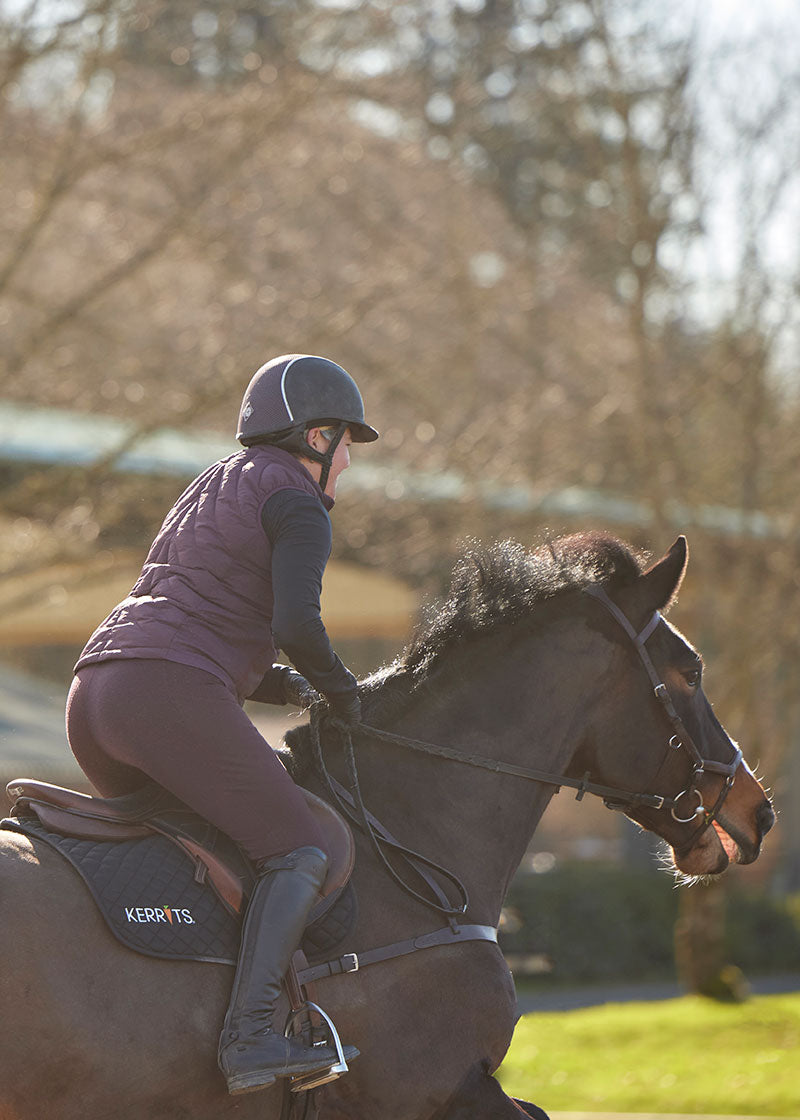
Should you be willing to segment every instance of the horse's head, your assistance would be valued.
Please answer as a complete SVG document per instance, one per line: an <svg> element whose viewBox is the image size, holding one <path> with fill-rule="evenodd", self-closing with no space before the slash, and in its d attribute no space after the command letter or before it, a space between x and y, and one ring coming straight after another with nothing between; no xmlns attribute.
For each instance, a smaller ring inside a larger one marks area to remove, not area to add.
<svg viewBox="0 0 800 1120"><path fill-rule="evenodd" d="M662 616L682 582L688 555L685 538L679 537L667 555L631 582L611 590L611 598L601 589L590 589L585 616L617 645L611 676L600 707L600 718L570 767L571 774L583 768L601 774L608 785L649 795L638 802L610 797L607 802L668 843L676 869L690 877L720 874L730 862L751 863L759 854L762 838L776 820L771 803L738 748L717 719L702 688L702 659L688 641Z"/></svg>

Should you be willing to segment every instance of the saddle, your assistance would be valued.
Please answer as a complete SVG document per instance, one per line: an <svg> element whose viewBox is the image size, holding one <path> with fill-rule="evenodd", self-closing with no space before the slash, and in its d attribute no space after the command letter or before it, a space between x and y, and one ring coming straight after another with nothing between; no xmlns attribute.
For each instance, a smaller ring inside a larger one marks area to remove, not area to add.
<svg viewBox="0 0 800 1120"><path fill-rule="evenodd" d="M33 814L48 831L75 838L98 841L120 841L138 839L155 833L167 838L180 848L195 864L197 881L208 883L231 913L242 914L254 874L237 848L218 849L213 838L218 835L215 829L156 783L149 783L132 794L111 798L101 798L31 779L16 779L7 785L6 792L13 805L14 816ZM329 860L328 874L321 892L321 899L309 916L310 923L327 909L327 900L337 897L348 882L354 866L355 848L350 827L341 815L327 802L306 790L300 790L322 831Z"/></svg>

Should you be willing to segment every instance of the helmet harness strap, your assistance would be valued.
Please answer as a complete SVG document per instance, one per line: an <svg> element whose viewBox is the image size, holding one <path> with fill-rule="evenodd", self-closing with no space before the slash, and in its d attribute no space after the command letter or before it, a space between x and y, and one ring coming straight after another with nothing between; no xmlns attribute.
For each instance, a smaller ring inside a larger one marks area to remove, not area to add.
<svg viewBox="0 0 800 1120"><path fill-rule="evenodd" d="M321 452L306 443L303 453L313 460L322 464L322 469L319 484L324 493L327 484L334 455L339 444L348 428L348 424L340 422L325 451ZM303 437L305 443L305 432Z"/></svg>

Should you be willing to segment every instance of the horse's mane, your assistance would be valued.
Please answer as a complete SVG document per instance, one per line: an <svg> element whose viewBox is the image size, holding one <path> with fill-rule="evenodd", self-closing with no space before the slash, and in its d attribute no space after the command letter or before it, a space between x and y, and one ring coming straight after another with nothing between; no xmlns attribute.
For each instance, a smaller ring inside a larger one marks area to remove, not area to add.
<svg viewBox="0 0 800 1120"><path fill-rule="evenodd" d="M636 555L629 546L611 535L602 533L580 533L549 541L530 552L511 539L487 547L470 547L455 565L448 597L427 611L402 658L403 667L418 675L434 664L452 644L466 642L496 628L528 618L536 606L559 595L596 583L611 586L632 582L642 570L643 558Z"/></svg>
<svg viewBox="0 0 800 1120"><path fill-rule="evenodd" d="M361 682L360 691L365 722L378 722L400 712L407 704L411 693L422 688L450 649L501 628L530 618L536 606L595 583L611 588L633 582L643 569L645 557L614 536L599 532L586 532L549 540L530 552L517 542L509 539L486 547L476 543L467 548L455 565L448 596L427 608L405 650L394 663ZM301 726L286 734L287 750L281 753L294 778L301 780L310 760L308 727Z"/></svg>

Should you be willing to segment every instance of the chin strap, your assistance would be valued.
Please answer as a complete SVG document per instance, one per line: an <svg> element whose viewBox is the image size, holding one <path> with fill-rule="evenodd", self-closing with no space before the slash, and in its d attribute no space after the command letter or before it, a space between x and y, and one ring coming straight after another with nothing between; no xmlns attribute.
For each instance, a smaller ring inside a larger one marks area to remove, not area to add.
<svg viewBox="0 0 800 1120"><path fill-rule="evenodd" d="M296 427L283 433L279 433L270 443L321 464L322 468L319 484L324 493L327 484L334 455L339 444L349 426L346 422L339 422L325 452L318 451L306 441L305 433L311 427L333 427L333 425L323 425L315 424Z"/></svg>
<svg viewBox="0 0 800 1120"><path fill-rule="evenodd" d="M324 492L328 481L335 452L348 427L347 423L339 423L325 451L319 452L305 441L305 431L302 436L303 444L303 454L322 465L322 470L319 482L320 487Z"/></svg>

